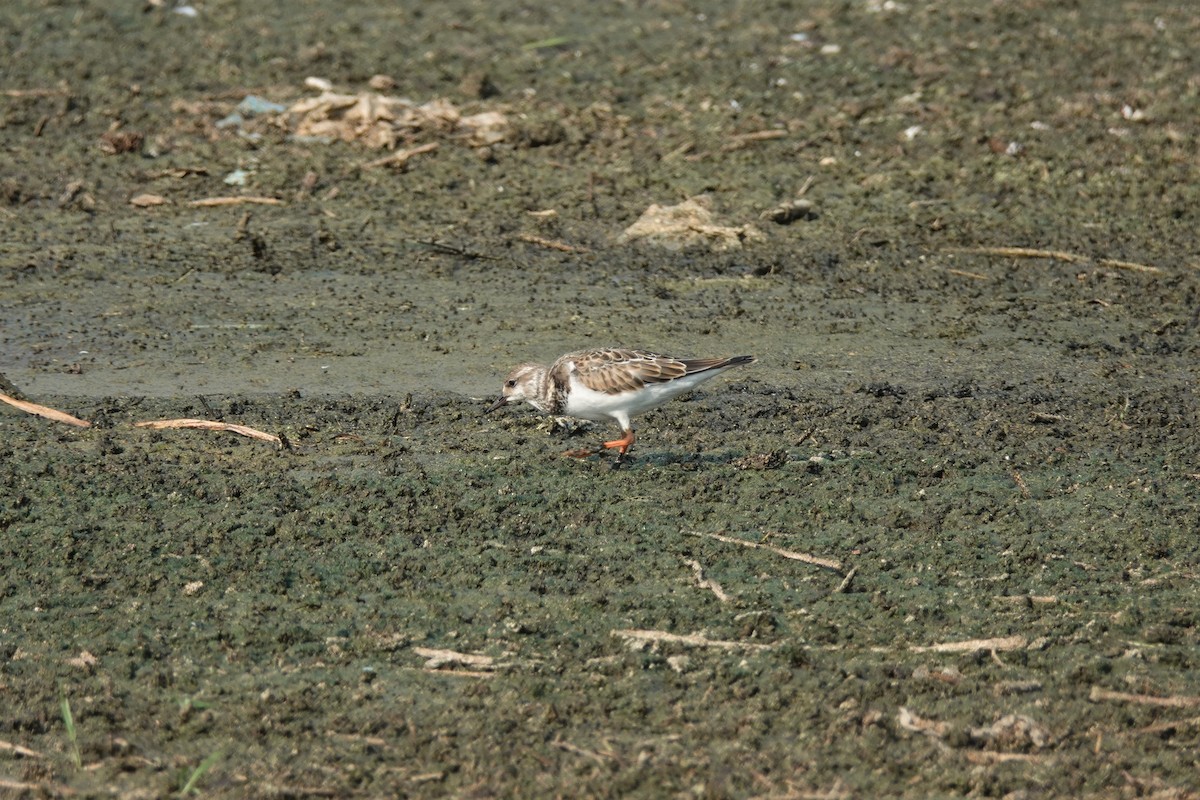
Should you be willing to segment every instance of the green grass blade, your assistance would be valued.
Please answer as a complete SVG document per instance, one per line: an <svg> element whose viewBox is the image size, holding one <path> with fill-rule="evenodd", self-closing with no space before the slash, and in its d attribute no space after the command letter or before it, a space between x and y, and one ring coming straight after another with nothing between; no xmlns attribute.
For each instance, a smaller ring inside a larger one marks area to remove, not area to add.
<svg viewBox="0 0 1200 800"><path fill-rule="evenodd" d="M208 756L192 771L187 780L181 788L179 793L181 797L185 797L195 789L201 777L224 755L219 749Z"/></svg>
<svg viewBox="0 0 1200 800"><path fill-rule="evenodd" d="M77 769L81 768L82 761L77 739L77 732L69 701L65 693L63 693L60 703L60 709L70 747L72 761Z"/></svg>

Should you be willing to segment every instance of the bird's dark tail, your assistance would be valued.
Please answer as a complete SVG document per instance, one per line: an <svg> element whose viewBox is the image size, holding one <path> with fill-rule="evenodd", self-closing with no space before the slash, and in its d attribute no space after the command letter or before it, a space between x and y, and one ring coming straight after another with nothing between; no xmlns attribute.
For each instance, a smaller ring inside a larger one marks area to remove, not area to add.
<svg viewBox="0 0 1200 800"><path fill-rule="evenodd" d="M740 355L727 358L699 359L683 360L687 374L693 374L715 369L720 369L753 363L758 359L753 355Z"/></svg>

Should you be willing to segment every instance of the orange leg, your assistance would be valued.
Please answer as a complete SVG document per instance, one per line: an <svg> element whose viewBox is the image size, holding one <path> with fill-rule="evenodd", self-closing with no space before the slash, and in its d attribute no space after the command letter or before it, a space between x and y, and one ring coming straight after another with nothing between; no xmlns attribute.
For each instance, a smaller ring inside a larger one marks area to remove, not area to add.
<svg viewBox="0 0 1200 800"><path fill-rule="evenodd" d="M618 448L621 456L625 455L635 440L633 429L628 429L623 431L624 436L620 439L602 443L605 448Z"/></svg>

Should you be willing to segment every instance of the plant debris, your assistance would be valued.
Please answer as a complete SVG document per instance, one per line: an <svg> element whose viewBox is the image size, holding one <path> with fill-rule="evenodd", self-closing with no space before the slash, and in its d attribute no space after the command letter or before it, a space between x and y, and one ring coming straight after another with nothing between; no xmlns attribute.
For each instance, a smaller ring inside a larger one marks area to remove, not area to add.
<svg viewBox="0 0 1200 800"><path fill-rule="evenodd" d="M718 223L711 209L711 198L707 195L698 195L674 206L662 206L653 204L630 226L619 236L618 243L640 242L673 251L702 247L716 253L743 248L744 244L764 238L762 233L752 226L726 226Z"/></svg>
<svg viewBox="0 0 1200 800"><path fill-rule="evenodd" d="M79 427L87 428L91 426L90 422L52 408L12 397L6 394L0 393L0 401L33 415Z"/></svg>
<svg viewBox="0 0 1200 800"><path fill-rule="evenodd" d="M374 92L347 94L325 89L318 96L306 98L293 103L275 119L297 137L357 142L373 149L395 149L398 145L424 137L452 138L461 140L472 147L486 147L503 141L508 133L509 123L506 115L499 110L488 110L466 116L449 100L438 98L422 103ZM326 86L322 83L309 85Z"/></svg>

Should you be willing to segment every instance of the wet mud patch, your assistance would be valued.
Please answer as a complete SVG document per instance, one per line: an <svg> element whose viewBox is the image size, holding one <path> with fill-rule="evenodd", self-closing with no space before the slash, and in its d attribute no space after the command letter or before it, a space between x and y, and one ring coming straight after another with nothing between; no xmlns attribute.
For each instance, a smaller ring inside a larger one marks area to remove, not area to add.
<svg viewBox="0 0 1200 800"><path fill-rule="evenodd" d="M1187 730L1196 642L1193 478L1172 473L1162 455L1138 445L1113 458L1122 434L1073 436L1082 454L1055 453L1072 437L1031 413L1020 392L999 393L988 405L1027 447L1008 460L960 435L951 450L937 432L977 424L973 398L850 386L822 425L848 434L834 444L820 431L794 444L776 469L738 469L733 459L772 446L814 407L781 404L778 390L748 381L710 391L647 419L644 456L616 471L603 461L560 458L557 451L580 436L548 430L534 414L480 419L482 405L449 394L395 398L213 397L191 403L149 399L99 401L96 428L66 431L34 418L6 418L4 472L6 685L22 689L3 738L33 750L16 779L39 785L170 791L209 754L221 752L203 786L220 794L324 791L442 795L485 781L504 792L545 791L649 794L703 784L741 795L773 775L852 792L917 778L943 792L1040 790L1098 792L1118 774L1184 774L1188 750L1167 746ZM136 430L127 423L143 415L190 416L202 410L286 435L291 451L217 432ZM694 457L679 453L693 436L732 437L717 408L745 411L741 434ZM72 746L55 711L69 697L78 738ZM833 560L835 569L788 557L787 552ZM1113 536L1113 517L1130 520L1122 536ZM88 770L70 768L73 745ZM47 618L71 620L70 627L45 628Z"/></svg>

